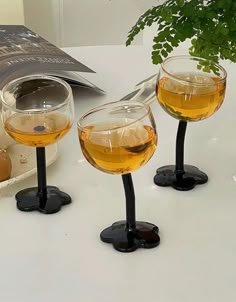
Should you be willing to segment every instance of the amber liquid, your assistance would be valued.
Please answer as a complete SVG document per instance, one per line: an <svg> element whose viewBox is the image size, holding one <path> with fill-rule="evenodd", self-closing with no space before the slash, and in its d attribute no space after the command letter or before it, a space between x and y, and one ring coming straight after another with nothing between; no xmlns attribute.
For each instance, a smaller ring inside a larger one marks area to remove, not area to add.
<svg viewBox="0 0 236 302"><path fill-rule="evenodd" d="M180 79L184 80L197 82L200 85L193 84L189 82L188 84L179 82L173 79L164 76L159 82L157 86L157 97L161 105L169 114L178 119L190 121L196 121L204 119L210 116L219 109L224 99L226 85L225 82L220 82L220 78L207 76L202 74L183 74L185 73L176 75Z"/></svg>
<svg viewBox="0 0 236 302"><path fill-rule="evenodd" d="M49 112L51 113L39 114L28 114L30 115L16 113L7 119L5 123L5 129L8 134L16 141L22 144L29 146L43 147L54 143L64 136L71 128L72 124L68 117L62 113L56 112Z"/></svg>
<svg viewBox="0 0 236 302"><path fill-rule="evenodd" d="M146 163L151 157L156 149L157 139L157 135L155 131L152 127L140 124L137 127L137 124L124 127L125 128L119 128L114 124L110 125L98 124L99 125L87 126L81 132L79 129L79 137L82 151L89 163L98 169L111 174L127 174L137 169Z"/></svg>

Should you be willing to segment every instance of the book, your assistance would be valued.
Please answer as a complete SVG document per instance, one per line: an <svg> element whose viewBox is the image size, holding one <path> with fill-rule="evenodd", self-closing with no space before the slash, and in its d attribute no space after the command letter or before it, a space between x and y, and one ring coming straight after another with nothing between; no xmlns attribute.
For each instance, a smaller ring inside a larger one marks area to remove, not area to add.
<svg viewBox="0 0 236 302"><path fill-rule="evenodd" d="M102 91L104 91L79 74L79 72L88 73L96 73L87 66L71 57L62 50L49 42L23 25L0 25L0 90L7 82L25 75L36 74L45 74L59 77L65 80L72 85L77 85Z"/></svg>

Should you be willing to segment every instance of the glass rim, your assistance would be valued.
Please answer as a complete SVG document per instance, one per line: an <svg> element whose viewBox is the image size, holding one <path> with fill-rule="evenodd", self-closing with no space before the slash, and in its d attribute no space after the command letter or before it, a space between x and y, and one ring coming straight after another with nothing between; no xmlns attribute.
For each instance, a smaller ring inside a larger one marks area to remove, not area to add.
<svg viewBox="0 0 236 302"><path fill-rule="evenodd" d="M127 104L131 103L141 105L139 106L146 109L146 112L140 117L122 126L118 126L111 129L105 129L93 131L94 133L98 133L110 130L115 130L124 128L136 123L137 122L141 120L147 116L151 113L151 110L149 105L138 101L132 100L124 100L120 101L115 101L103 104L95 107L83 114L79 119L77 123L77 128L80 130L85 132L90 130L85 129L86 126L82 126L82 120L83 120L88 116L93 113L95 113L112 105L118 104L117 105L124 103L122 104Z"/></svg>
<svg viewBox="0 0 236 302"><path fill-rule="evenodd" d="M53 107L45 109L36 109L35 111L25 110L14 108L14 111L19 113L28 114L38 114L44 112L51 112L61 108L62 107L69 103L70 99L73 97L72 90L72 89L69 84L65 81L57 77L48 75L40 74L35 74L33 75L28 75L17 78L10 81L4 86L0 92L1 104L2 102L3 106L9 108L7 109L12 109L13 107L14 106L8 104L5 99L5 94L9 89L9 87L13 86L17 83L24 82L24 80L44 79L59 83L60 84L68 91L68 95L63 102Z"/></svg>
<svg viewBox="0 0 236 302"><path fill-rule="evenodd" d="M220 83L225 82L227 77L227 73L225 69L220 65L211 60L195 56L185 55L174 55L176 56L171 56L167 58L161 63L160 68L163 72L165 72L168 76L169 77L177 81L187 85L191 84L197 86L214 86ZM215 83L209 84L211 83L201 83L188 80L184 80L174 75L168 71L166 69L164 66L167 62L178 59L189 59L195 61L206 61L210 62L215 66L221 71L223 72L223 76L219 76L219 81L218 81Z"/></svg>

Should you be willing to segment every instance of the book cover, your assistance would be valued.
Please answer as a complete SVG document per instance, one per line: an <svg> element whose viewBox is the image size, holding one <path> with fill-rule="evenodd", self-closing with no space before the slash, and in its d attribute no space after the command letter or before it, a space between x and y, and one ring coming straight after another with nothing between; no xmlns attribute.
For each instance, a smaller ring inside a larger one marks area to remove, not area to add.
<svg viewBox="0 0 236 302"><path fill-rule="evenodd" d="M76 60L57 47L22 25L0 25L0 89L8 82L13 79L22 76L30 74L41 73L58 76L66 80L71 84L76 85L76 84L97 89L100 89L80 75L76 76L76 72L88 72L93 73L96 72Z"/></svg>

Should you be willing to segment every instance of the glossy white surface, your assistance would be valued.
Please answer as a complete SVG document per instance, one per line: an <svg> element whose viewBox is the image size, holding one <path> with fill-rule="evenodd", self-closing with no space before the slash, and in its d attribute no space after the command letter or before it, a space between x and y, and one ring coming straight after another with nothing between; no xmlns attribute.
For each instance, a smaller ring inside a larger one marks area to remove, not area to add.
<svg viewBox="0 0 236 302"><path fill-rule="evenodd" d="M176 130L178 122L167 115L156 103L152 104L159 134L158 150L148 164L132 175L136 191L137 219L156 223L160 229L161 243L159 247L149 250L141 250L128 254L123 254L116 251L109 245L101 242L99 238L100 231L115 221L125 218L125 201L120 177L106 174L93 169L83 158L77 137L76 123L73 129L59 144L60 157L48 170L48 183L56 185L72 195L73 203L63 208L61 212L48 216L37 213L23 213L16 209L14 195L18 190L35 184L36 178L32 177L0 192L0 236L1 240L0 255L0 301L9 302L111 302L129 301L194 302L235 302L236 255L236 184L232 176L236 174L235 95L235 65L224 64L229 73L226 99L220 111L212 117L202 122L190 124L187 129L185 155L186 163L195 164L209 175L209 182L188 192L179 192L169 188L156 187L152 181L156 168L162 165L174 162L175 142ZM150 52L142 47L135 46L127 49L123 47L87 47L67 50L72 54L98 72L100 82L107 91L107 95L99 95L87 90L74 89L77 119L87 110L99 104L117 99L129 92L136 83L155 72L158 68L150 63Z"/></svg>

